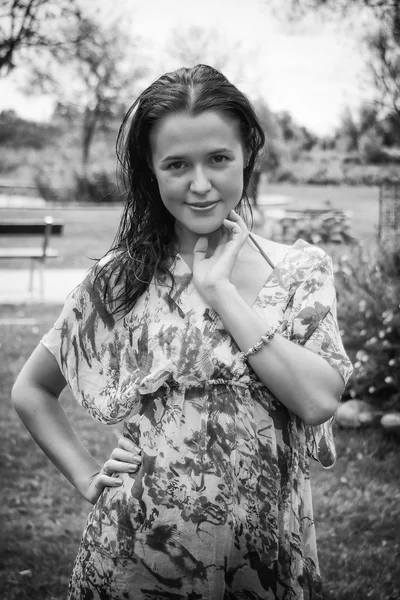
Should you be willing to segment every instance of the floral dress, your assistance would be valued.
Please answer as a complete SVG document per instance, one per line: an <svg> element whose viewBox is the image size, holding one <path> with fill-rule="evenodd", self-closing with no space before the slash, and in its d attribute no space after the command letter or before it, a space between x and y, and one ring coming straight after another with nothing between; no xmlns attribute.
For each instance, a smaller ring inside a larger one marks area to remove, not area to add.
<svg viewBox="0 0 400 600"><path fill-rule="evenodd" d="M191 271L179 255L173 267L175 283L174 289L153 282L128 315L117 319L108 316L103 307L101 281L93 286L93 270L68 298L59 319L41 341L55 356L76 400L95 418L106 424L123 422L123 433L142 448L142 465L136 474L121 474L122 486L105 489L88 517L69 586L69 600L97 599L128 600L170 599L175 600L297 600L322 598L312 507L308 460L311 456L328 468L336 460L330 421L318 427L308 426L289 411L269 390L240 357L240 349L225 328L218 314L205 303L193 284ZM252 308L266 321L266 327L278 326L280 333L322 356L341 374L344 386L353 369L342 345L336 319L336 303L331 260L322 250L298 239L268 277Z"/></svg>

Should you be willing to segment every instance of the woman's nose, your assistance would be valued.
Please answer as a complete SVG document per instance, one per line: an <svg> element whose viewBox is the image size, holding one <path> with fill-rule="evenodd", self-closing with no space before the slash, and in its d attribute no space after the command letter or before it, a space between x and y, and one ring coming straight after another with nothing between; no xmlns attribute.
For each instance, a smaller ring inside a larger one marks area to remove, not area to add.
<svg viewBox="0 0 400 600"><path fill-rule="evenodd" d="M193 174L193 178L190 185L190 190L195 193L202 194L206 193L211 190L211 182L202 168L195 169Z"/></svg>

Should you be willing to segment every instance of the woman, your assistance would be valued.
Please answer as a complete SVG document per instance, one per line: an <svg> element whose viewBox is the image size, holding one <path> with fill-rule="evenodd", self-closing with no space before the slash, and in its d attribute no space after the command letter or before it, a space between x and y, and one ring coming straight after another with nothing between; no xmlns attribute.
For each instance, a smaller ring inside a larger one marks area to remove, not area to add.
<svg viewBox="0 0 400 600"><path fill-rule="evenodd" d="M129 111L120 129L118 152L127 191L127 201L114 246L68 298L61 316L30 358L13 388L14 404L23 421L49 457L93 506L83 535L70 584L70 599L84 598L278 599L322 598L312 512L308 457L313 456L329 467L335 459L330 421L352 369L338 335L331 261L323 251L299 240L290 247L250 235L245 222L248 186L256 158L263 146L264 135L248 99L217 70L200 65L166 74L144 91ZM78 401L95 417L105 423L124 422L124 439L101 470L78 442L56 400L66 381ZM140 469L133 475L133 448L142 449Z"/></svg>

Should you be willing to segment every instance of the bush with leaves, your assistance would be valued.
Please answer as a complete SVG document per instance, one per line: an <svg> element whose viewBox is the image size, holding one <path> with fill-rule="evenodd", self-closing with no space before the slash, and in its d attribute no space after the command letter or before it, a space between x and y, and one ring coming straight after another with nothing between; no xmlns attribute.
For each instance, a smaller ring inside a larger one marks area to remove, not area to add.
<svg viewBox="0 0 400 600"><path fill-rule="evenodd" d="M87 176L76 175L76 183L74 193L76 198L79 202L100 203L113 203L122 201L122 196L112 178L104 171L99 171Z"/></svg>
<svg viewBox="0 0 400 600"><path fill-rule="evenodd" d="M387 162L387 158L383 146L383 136L375 127L361 135L358 142L358 148L360 157L363 163L368 164L378 164Z"/></svg>
<svg viewBox="0 0 400 600"><path fill-rule="evenodd" d="M118 190L117 186L114 182L114 178L105 171L97 171L85 176L75 173L69 173L65 178L60 171L51 170L53 171L42 170L37 171L34 178L35 184L40 195L47 201L59 203L105 204L122 202L123 198L123 193Z"/></svg>
<svg viewBox="0 0 400 600"><path fill-rule="evenodd" d="M7 148L33 148L38 150L50 145L59 132L56 127L50 124L44 124L26 120L20 117L12 110L5 110L0 113L0 145Z"/></svg>
<svg viewBox="0 0 400 600"><path fill-rule="evenodd" d="M350 221L348 215L342 211L336 210L311 210L297 211L287 211L287 214L279 221L280 229L280 241L289 244L300 238L314 244L352 244L357 242L352 234Z"/></svg>
<svg viewBox="0 0 400 600"><path fill-rule="evenodd" d="M354 397L367 399L382 410L400 410L400 245L390 250L379 249L376 257L372 258L361 246L353 249L350 257L342 256L336 264L335 273L338 296L338 314L344 344L354 362L354 372L344 395L344 399Z"/></svg>

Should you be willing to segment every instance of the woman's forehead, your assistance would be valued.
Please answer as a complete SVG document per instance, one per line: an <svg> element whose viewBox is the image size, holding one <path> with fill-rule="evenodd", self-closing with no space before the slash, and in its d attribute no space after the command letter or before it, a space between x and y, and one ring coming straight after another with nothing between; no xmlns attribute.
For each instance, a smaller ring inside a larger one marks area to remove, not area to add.
<svg viewBox="0 0 400 600"><path fill-rule="evenodd" d="M150 141L153 154L161 155L167 152L176 151L180 149L194 149L201 147L207 148L215 145L234 149L241 144L239 128L235 121L222 114L215 111L207 111L194 116L185 113L173 114L167 116L162 119L155 125L150 134Z"/></svg>

